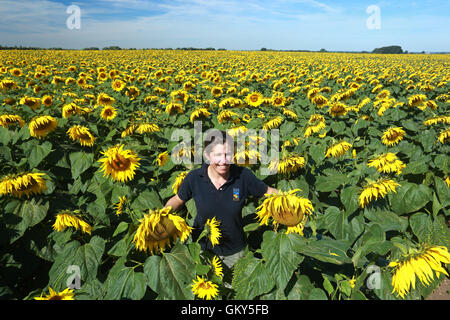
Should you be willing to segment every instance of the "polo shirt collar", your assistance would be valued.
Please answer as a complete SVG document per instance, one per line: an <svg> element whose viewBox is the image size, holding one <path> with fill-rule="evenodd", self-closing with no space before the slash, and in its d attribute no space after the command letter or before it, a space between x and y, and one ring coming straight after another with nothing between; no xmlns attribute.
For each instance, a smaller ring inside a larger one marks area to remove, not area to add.
<svg viewBox="0 0 450 320"><path fill-rule="evenodd" d="M207 172L209 165L210 164L204 163L203 162L202 166L199 171L199 175L204 178L207 182L209 179L208 172ZM238 172L237 168L235 164L231 164L230 167L230 175L227 181L230 181L237 177L238 173Z"/></svg>

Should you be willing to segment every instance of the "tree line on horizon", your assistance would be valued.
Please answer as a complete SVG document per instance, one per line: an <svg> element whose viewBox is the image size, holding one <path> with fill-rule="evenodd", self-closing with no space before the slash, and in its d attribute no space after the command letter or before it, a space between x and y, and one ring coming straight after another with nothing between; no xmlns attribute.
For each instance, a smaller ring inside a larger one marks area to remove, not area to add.
<svg viewBox="0 0 450 320"><path fill-rule="evenodd" d="M261 51L271 51L294 52L338 52L365 53L388 54L392 54L425 53L425 51L417 52L413 52L403 51L402 47L397 45L391 45L393 46L388 46L376 48L371 52L367 51L328 51L323 48L317 51L313 50L299 49L285 50L273 49L269 49L264 47L259 50ZM147 48L143 49L131 48L122 48L119 46L109 46L101 48L98 47L86 47L81 50L147 50L185 50L214 51L227 51L227 49L223 48L216 49L212 47L203 48L189 47L167 48ZM77 50L75 49L66 49L59 47L44 48L38 47L26 47L21 45L19 46L6 46L0 45L0 50ZM448 52L434 52L437 53L450 53ZM254 50L247 50L250 51L256 51Z"/></svg>

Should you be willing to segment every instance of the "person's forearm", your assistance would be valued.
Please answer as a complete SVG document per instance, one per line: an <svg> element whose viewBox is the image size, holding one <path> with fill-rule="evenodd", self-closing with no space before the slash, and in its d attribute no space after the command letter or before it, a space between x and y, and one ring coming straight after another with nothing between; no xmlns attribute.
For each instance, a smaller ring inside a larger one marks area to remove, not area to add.
<svg viewBox="0 0 450 320"><path fill-rule="evenodd" d="M278 194L278 190L269 186L267 192L267 194L271 194L274 193Z"/></svg>
<svg viewBox="0 0 450 320"><path fill-rule="evenodd" d="M165 206L166 207L171 206L173 211L178 211L183 205L183 203L180 203L178 200L177 202L176 196L174 196L168 200Z"/></svg>

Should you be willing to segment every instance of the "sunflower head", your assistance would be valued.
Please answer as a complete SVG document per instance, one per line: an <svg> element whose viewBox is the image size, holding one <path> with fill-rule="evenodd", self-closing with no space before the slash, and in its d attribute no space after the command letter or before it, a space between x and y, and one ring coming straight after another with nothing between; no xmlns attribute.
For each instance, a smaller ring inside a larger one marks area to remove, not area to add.
<svg viewBox="0 0 450 320"><path fill-rule="evenodd" d="M197 280L194 280L191 286L192 286L192 292L198 297L202 299L210 300L218 295L219 291L218 290L218 286L212 282L210 281L205 280L203 277L197 276Z"/></svg>
<svg viewBox="0 0 450 320"><path fill-rule="evenodd" d="M262 94L258 92L252 92L246 96L245 101L247 104L253 107L257 107L261 105L263 102L264 98Z"/></svg>
<svg viewBox="0 0 450 320"><path fill-rule="evenodd" d="M450 255L447 248L444 246L422 244L414 248L409 248L407 252L404 252L403 257L397 260L391 261L389 265L392 269L394 273L392 279L393 293L396 292L402 299L409 293L411 289L415 289L416 278L418 278L424 286L429 286L434 279L433 271L438 279L441 273L448 277L447 271L443 268L441 264L446 264L450 263Z"/></svg>
<svg viewBox="0 0 450 320"><path fill-rule="evenodd" d="M43 292L40 297L36 297L33 299L38 300L75 300L74 298L74 294L73 289L66 288L66 289L60 292L55 291L51 288L49 288L49 294L43 296Z"/></svg>
<svg viewBox="0 0 450 320"><path fill-rule="evenodd" d="M257 209L257 215L261 225L266 224L267 226L269 218L274 219L273 224L281 224L288 227L287 233L296 232L302 235L303 227L307 217L313 213L314 209L310 200L298 196L295 194L301 190L299 188L285 192L280 192L277 194L266 195L266 197L262 204Z"/></svg>
<svg viewBox="0 0 450 320"><path fill-rule="evenodd" d="M30 134L33 137L41 138L45 137L51 132L55 130L58 124L57 120L51 116L39 116L34 118L33 119L29 124L29 128Z"/></svg>
<svg viewBox="0 0 450 320"><path fill-rule="evenodd" d="M175 241L179 238L182 242L186 240L192 231L192 228L188 226L184 219L171 213L173 208L167 206L166 208L154 210L149 210L148 214L145 215L143 219L139 220L140 224L133 239L137 249L140 251L149 251L153 254L159 251L164 251L165 247L170 245L171 240Z"/></svg>
<svg viewBox="0 0 450 320"><path fill-rule="evenodd" d="M133 179L135 174L136 169L140 166L139 162L140 158L131 150L124 150L124 145L117 145L109 148L108 151L100 152L105 156L98 160L101 164L102 162L101 171L104 171L104 176L111 176L114 181L126 182Z"/></svg>
<svg viewBox="0 0 450 320"><path fill-rule="evenodd" d="M81 229L82 233L86 233L91 234L92 228L89 224L82 219L77 210L72 212L68 211L62 211L57 214L55 222L53 225L53 229L59 232L61 232L70 227L77 229L75 230Z"/></svg>
<svg viewBox="0 0 450 320"><path fill-rule="evenodd" d="M43 173L22 173L24 174L13 175L8 175L0 179L0 195L8 195L19 198L26 197L28 198L31 195L35 195L43 193L47 189L46 182L43 178L46 175Z"/></svg>
<svg viewBox="0 0 450 320"><path fill-rule="evenodd" d="M392 146L399 143L403 138L405 134L405 132L402 127L392 127L384 131L384 132L382 136L382 143L388 146Z"/></svg>

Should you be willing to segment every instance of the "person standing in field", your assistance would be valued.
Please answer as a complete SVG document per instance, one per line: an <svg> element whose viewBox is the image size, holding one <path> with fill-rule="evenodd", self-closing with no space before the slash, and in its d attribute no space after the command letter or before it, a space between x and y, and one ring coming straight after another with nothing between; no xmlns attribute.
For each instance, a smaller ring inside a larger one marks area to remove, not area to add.
<svg viewBox="0 0 450 320"><path fill-rule="evenodd" d="M277 190L267 185L255 176L251 170L232 163L234 146L234 139L224 131L213 130L211 134L207 134L204 140L204 156L206 161L200 168L190 171L185 178L179 188L177 194L170 198L165 206L171 206L174 211L178 210L189 200L193 197L197 210L197 214L194 221L193 240L197 240L203 230L208 219L215 219L219 224L221 235L219 243L214 246L206 236L199 240L202 249L212 252L220 257L226 266L231 268L238 259L244 255L246 244L246 238L243 228L242 211L246 199L250 196L261 198L266 194L277 193Z"/></svg>

